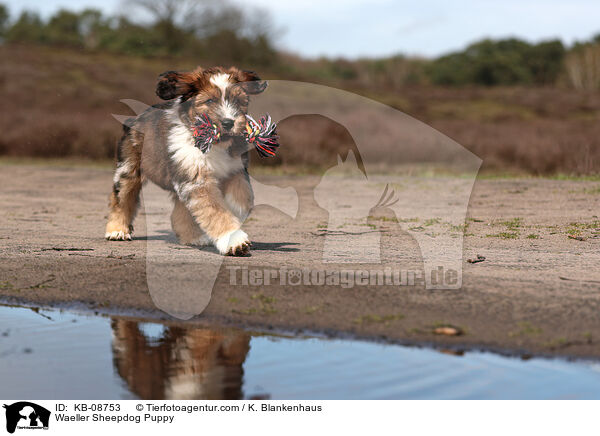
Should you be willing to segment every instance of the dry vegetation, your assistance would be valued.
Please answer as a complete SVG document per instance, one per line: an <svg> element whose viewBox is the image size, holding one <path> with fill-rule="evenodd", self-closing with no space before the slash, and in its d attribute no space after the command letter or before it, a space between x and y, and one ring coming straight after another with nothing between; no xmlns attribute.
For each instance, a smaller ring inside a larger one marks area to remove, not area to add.
<svg viewBox="0 0 600 436"><path fill-rule="evenodd" d="M165 70L191 68L198 64L211 64L210 60L173 58L145 58L84 52L47 46L2 45L0 49L0 84L2 91L0 154L11 156L33 156L54 157L75 156L96 159L112 158L120 127L110 114L131 113L119 100L126 98L155 103L154 86L157 75ZM484 159L484 167L489 170L543 174L598 174L600 168L600 93L556 87L541 88L531 87L476 87L448 88L423 85L406 86L392 93L381 87L364 88L338 83L342 87L395 107L425 122L459 142ZM316 121L307 116L285 121L280 127L281 135L291 146L282 148L281 158L270 164L288 164L321 165L353 141L342 127L322 119ZM289 78L282 71L260 71L265 78ZM299 134L311 130L311 141ZM323 78L322 83L332 84Z"/></svg>

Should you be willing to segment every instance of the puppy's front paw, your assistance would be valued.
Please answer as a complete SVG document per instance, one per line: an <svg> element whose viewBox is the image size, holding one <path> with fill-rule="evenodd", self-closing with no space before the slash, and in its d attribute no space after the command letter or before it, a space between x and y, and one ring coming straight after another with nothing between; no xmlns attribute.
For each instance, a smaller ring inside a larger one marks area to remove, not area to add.
<svg viewBox="0 0 600 436"><path fill-rule="evenodd" d="M247 254L251 244L246 233L240 229L229 233L217 239L216 244L216 247L222 255L241 256Z"/></svg>
<svg viewBox="0 0 600 436"><path fill-rule="evenodd" d="M117 241L124 241L128 240L128 241L132 240L132 234L133 230L132 226L127 227L119 226L115 226L107 225L105 236L106 240Z"/></svg>

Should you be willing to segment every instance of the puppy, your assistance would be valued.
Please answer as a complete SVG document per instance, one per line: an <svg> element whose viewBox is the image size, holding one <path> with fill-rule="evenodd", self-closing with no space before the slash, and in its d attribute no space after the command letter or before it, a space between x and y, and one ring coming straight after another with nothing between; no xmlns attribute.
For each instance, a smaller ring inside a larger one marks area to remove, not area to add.
<svg viewBox="0 0 600 436"><path fill-rule="evenodd" d="M157 95L168 102L153 106L135 118L127 120L117 151L117 167L113 181L113 190L110 197L110 210L105 235L107 240L131 240L133 229L132 223L139 203L139 194L143 183L148 179L173 194L174 208L171 217L172 227L181 243L192 245L213 244L222 255L243 255L248 252L250 244L247 234L239 228L253 207L253 194L247 170L248 161L247 146L243 137L250 96L264 91L267 85L256 73L232 68L215 67L207 69L198 68L192 72L166 72L160 75L156 90ZM192 127L196 117L204 113L221 128L221 138L205 154L193 144Z"/></svg>

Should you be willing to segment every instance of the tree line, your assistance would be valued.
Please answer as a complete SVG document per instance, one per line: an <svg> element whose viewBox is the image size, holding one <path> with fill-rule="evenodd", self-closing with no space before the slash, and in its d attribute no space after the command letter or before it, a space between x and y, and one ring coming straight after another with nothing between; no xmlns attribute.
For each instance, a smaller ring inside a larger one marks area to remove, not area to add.
<svg viewBox="0 0 600 436"><path fill-rule="evenodd" d="M267 14L263 17L247 13L237 6L224 3L187 0L131 0L122 4L130 12L129 16L139 15L147 19L135 20L123 15L107 16L97 9L86 9L80 12L61 9L44 21L37 12L25 10L13 20L6 5L0 4L0 37L6 43L20 43L41 44L73 48L91 51L101 51L140 56L194 56L234 62L263 65L271 63L277 57L271 41L271 24Z"/></svg>
<svg viewBox="0 0 600 436"><path fill-rule="evenodd" d="M495 40L487 39L473 43L463 50L432 59L409 57L399 55L375 59L369 58L353 60L324 58L309 60L276 50L274 42L276 33L268 13L261 10L247 11L236 5L208 0L131 0L123 4L140 16L146 16L147 20L134 20L125 16L105 16L99 10L89 9L78 12L61 9L44 21L36 12L25 11L16 17L11 17L6 6L0 4L0 37L6 43L22 43L43 44L140 56L186 56L259 67L268 67L286 78L315 79L331 83L346 83L360 87L394 89L413 84L429 84L451 86L480 85L486 86L509 85L540 86L568 85L579 89L600 90L600 34L590 40L567 48L559 39L533 43L514 38Z"/></svg>

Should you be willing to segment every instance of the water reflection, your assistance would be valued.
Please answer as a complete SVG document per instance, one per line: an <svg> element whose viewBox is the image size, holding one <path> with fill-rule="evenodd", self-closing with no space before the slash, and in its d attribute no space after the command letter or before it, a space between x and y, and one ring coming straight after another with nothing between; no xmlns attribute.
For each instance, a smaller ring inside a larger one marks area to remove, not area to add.
<svg viewBox="0 0 600 436"><path fill-rule="evenodd" d="M243 331L222 330L217 327L190 330L151 322L137 322L79 315L67 312L0 306L0 391L5 398L70 399L237 399L407 399L600 399L600 367L597 362L571 362L560 359L544 359L533 357L526 361L483 352L469 351L456 358L457 350L437 350L349 340L256 335L252 337Z"/></svg>
<svg viewBox="0 0 600 436"><path fill-rule="evenodd" d="M242 387L243 379L243 364L250 348L250 335L236 331L219 331L207 329L185 329L167 326L149 325L114 318L111 322L113 334L112 348L114 365L119 375L127 384L130 390L142 399L241 399L243 395Z"/></svg>

